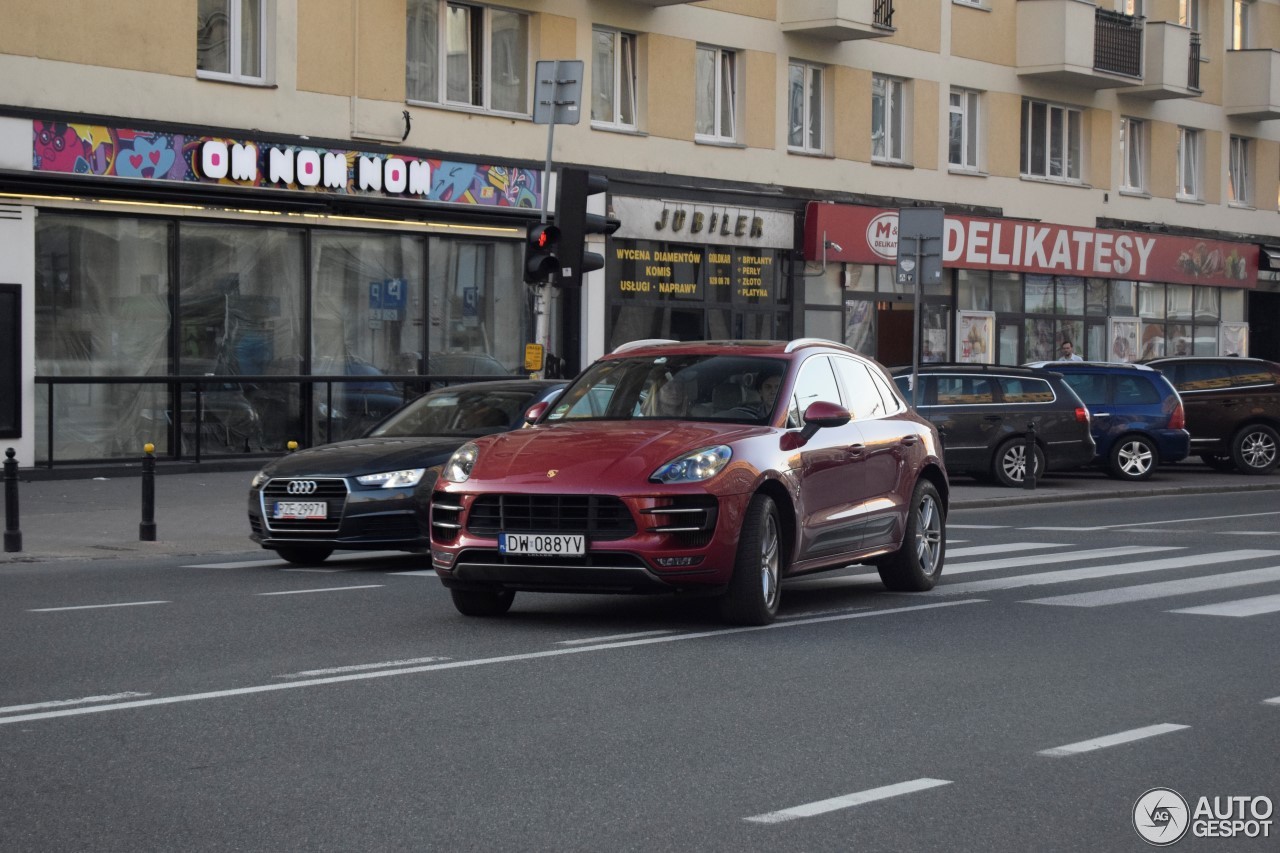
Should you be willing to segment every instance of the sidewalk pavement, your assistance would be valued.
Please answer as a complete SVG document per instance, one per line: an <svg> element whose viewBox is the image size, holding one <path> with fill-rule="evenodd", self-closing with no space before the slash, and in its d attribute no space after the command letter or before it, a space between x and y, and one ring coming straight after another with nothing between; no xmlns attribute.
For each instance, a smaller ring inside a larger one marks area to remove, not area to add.
<svg viewBox="0 0 1280 853"><path fill-rule="evenodd" d="M155 556L193 556L246 553L263 558L271 557L248 538L247 493L254 471L197 470L157 474L155 481L156 542L140 541L142 490L140 474L120 473L82 479L28 479L18 471L20 552L0 552L0 563ZM1032 503L1250 491L1280 491L1280 471L1258 477L1213 471L1197 461L1162 467L1151 480L1138 483L1121 482L1091 470L1052 474L1042 479L1035 490L1011 489L958 476L952 482L952 509L1026 505ZM1274 497L1266 497L1272 505L1280 505Z"/></svg>

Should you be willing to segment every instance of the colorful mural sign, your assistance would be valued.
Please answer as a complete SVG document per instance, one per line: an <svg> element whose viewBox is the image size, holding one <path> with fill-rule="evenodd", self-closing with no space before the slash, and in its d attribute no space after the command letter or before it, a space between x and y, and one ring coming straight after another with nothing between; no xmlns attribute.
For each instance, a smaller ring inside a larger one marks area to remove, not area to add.
<svg viewBox="0 0 1280 853"><path fill-rule="evenodd" d="M251 140L38 120L33 122L33 170L37 172L91 175L136 180L213 184L331 194L412 199L441 204L541 209L542 170L414 157L404 154L262 143Z"/></svg>
<svg viewBox="0 0 1280 853"><path fill-rule="evenodd" d="M946 215L944 222L943 267L1025 272L1029 273L1252 288L1256 286L1260 250L1257 245L1217 240L1060 225L1030 221ZM898 246L898 210L873 207L810 202L806 209L804 251L807 260L822 259L825 240L827 261L887 265L896 262Z"/></svg>

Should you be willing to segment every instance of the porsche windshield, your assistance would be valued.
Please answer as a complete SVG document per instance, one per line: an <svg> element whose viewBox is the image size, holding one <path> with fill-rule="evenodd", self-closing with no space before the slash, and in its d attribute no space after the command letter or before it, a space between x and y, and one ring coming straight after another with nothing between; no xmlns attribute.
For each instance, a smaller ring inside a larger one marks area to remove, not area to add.
<svg viewBox="0 0 1280 853"><path fill-rule="evenodd" d="M732 355L676 355L612 359L595 363L572 384L546 417L546 421L605 419L614 420L649 419L706 420L761 424L769 422L788 363L781 359Z"/></svg>

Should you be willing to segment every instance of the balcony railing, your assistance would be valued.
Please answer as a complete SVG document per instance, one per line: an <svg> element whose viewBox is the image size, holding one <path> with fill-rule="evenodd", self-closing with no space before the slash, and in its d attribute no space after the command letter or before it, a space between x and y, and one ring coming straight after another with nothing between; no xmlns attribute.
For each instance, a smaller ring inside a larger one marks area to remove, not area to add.
<svg viewBox="0 0 1280 853"><path fill-rule="evenodd" d="M876 26L891 28L893 25L893 19L894 9L892 0L876 0L874 11L874 22Z"/></svg>
<svg viewBox="0 0 1280 853"><path fill-rule="evenodd" d="M1190 35L1190 44L1188 78L1188 88L1197 91L1201 91L1200 78L1201 37L1199 33L1193 32Z"/></svg>
<svg viewBox="0 0 1280 853"><path fill-rule="evenodd" d="M1122 14L1098 8L1095 12L1095 33L1094 66L1096 70L1142 79L1142 18Z"/></svg>

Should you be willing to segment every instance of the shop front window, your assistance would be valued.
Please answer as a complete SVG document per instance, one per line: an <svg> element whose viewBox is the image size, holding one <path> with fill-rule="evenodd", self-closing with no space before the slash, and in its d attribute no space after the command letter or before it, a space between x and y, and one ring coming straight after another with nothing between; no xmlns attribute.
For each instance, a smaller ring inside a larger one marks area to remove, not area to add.
<svg viewBox="0 0 1280 853"><path fill-rule="evenodd" d="M430 319L428 372L435 374L484 374L511 373L523 364L523 350L531 332L521 271L522 247L519 243L504 241L485 242L461 239L432 237L429 242ZM470 354L470 359L458 358L459 354Z"/></svg>
<svg viewBox="0 0 1280 853"><path fill-rule="evenodd" d="M169 371L171 316L170 248L171 224L140 219L71 216L45 211L36 219L35 256L36 373L41 375L136 376L166 375ZM138 456L148 440L162 453L168 451L168 428L171 412L164 384L78 385L37 386L36 415L36 458L84 459ZM48 393L54 394L54 447L48 445Z"/></svg>

